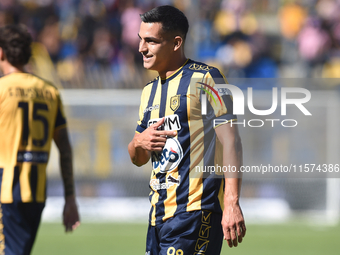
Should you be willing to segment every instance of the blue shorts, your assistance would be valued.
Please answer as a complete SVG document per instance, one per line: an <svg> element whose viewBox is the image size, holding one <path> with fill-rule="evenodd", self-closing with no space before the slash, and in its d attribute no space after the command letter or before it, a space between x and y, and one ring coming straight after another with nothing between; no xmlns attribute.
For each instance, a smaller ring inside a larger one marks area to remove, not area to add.
<svg viewBox="0 0 340 255"><path fill-rule="evenodd" d="M215 213L208 211L192 211L178 214L160 225L154 226L149 225L147 237L146 250L146 255L218 255L221 251L223 239L223 233L221 224L222 214Z"/></svg>
<svg viewBox="0 0 340 255"><path fill-rule="evenodd" d="M31 252L39 225L42 213L45 203L29 203L15 202L10 204L0 204L0 254L4 253L6 255L29 255Z"/></svg>

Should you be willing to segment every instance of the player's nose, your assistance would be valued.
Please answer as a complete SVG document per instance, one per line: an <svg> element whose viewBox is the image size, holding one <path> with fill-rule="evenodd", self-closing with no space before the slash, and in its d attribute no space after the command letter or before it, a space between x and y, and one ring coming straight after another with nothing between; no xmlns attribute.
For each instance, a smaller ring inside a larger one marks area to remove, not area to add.
<svg viewBox="0 0 340 255"><path fill-rule="evenodd" d="M140 40L139 47L139 52L142 53L146 53L147 51L147 49L146 44L144 40Z"/></svg>

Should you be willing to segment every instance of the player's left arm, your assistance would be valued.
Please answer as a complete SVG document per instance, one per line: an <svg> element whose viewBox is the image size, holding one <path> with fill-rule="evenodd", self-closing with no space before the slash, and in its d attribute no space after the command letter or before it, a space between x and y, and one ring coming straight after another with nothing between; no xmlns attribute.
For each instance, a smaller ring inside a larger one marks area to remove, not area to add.
<svg viewBox="0 0 340 255"><path fill-rule="evenodd" d="M225 172L225 174L224 211L223 209L222 226L225 240L227 240L229 247L236 247L242 240L246 233L246 227L242 211L239 202L240 192L241 188L242 176L239 171L242 164L242 148L241 139L236 125L231 126L230 124L223 124L215 128L216 134L223 147L223 166L235 166L237 171L234 173L229 173Z"/></svg>
<svg viewBox="0 0 340 255"><path fill-rule="evenodd" d="M60 165L62 178L64 186L64 190L65 202L63 213L63 223L65 227L66 232L74 230L80 225L79 215L75 199L74 184L73 174L73 170L72 151L68 136L68 132L66 127L61 128L57 128L54 132L54 140L58 148L60 155Z"/></svg>

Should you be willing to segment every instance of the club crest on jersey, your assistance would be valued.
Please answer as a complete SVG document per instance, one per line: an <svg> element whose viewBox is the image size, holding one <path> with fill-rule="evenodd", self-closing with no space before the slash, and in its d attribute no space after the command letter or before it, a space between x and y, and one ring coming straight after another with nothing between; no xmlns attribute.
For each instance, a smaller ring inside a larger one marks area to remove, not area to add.
<svg viewBox="0 0 340 255"><path fill-rule="evenodd" d="M171 110L175 111L179 108L180 104L180 95L174 95L176 96L172 96L170 99L170 106Z"/></svg>
<svg viewBox="0 0 340 255"><path fill-rule="evenodd" d="M162 152L158 153L152 153L152 161L153 169L158 172L165 173L174 170L179 164L183 158L183 151L181 146L179 142L176 138L167 138L167 140Z"/></svg>

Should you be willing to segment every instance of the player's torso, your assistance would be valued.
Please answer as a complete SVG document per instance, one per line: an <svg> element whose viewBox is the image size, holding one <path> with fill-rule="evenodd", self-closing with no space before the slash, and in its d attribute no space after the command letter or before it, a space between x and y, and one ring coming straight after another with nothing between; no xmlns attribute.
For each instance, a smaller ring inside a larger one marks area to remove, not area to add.
<svg viewBox="0 0 340 255"><path fill-rule="evenodd" d="M168 139L161 153L152 153L152 170L150 182L151 191L150 196L152 207L150 214L150 220L153 225L156 221L165 220L171 217L176 213L202 209L202 200L204 185L200 173L195 172L195 166L199 165L203 165L203 157L205 150L203 140L210 136L214 136L214 131L211 127L209 130L204 126L201 113L200 92L197 88L197 82L203 79L205 72L198 72L193 68L197 66L193 63L187 63L189 64L173 76L163 81L159 79L149 85L145 94L149 99L145 106L144 115L149 126L158 121L160 118L165 117L163 129L177 131L177 136Z"/></svg>
<svg viewBox="0 0 340 255"><path fill-rule="evenodd" d="M58 105L57 92L53 86L35 76L25 73L12 73L0 79L0 141L1 203L9 203L16 199L26 202L30 202L34 201L43 202L45 198L45 191L46 169L54 128Z"/></svg>

